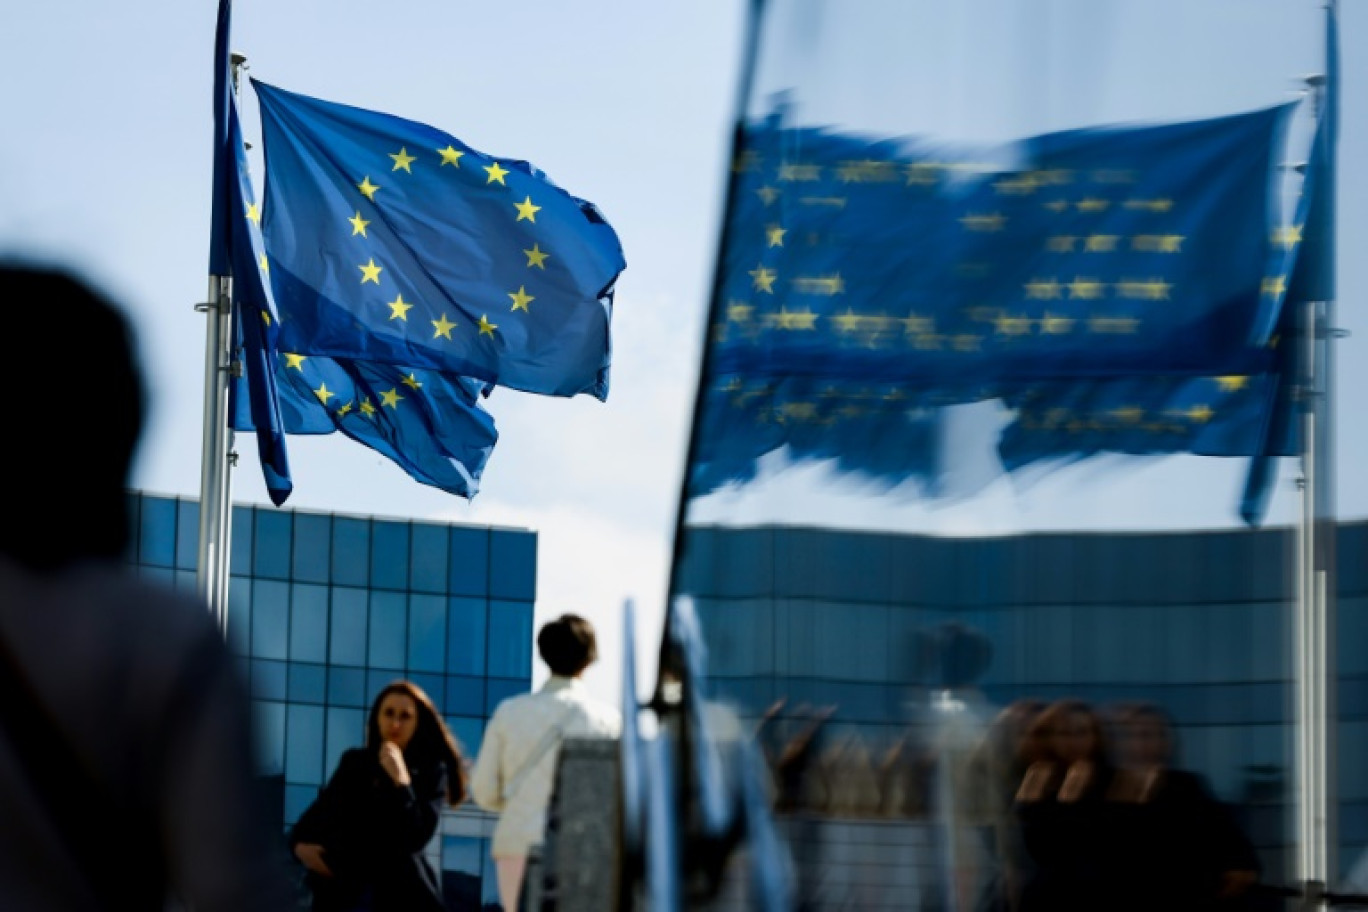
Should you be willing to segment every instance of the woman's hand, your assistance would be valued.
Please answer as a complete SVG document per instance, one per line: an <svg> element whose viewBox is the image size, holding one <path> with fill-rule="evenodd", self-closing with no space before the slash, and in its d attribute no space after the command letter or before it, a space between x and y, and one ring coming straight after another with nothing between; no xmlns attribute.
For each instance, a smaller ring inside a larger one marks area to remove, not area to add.
<svg viewBox="0 0 1368 912"><path fill-rule="evenodd" d="M1058 801L1065 803L1073 803L1079 801L1086 793L1094 781L1096 772L1094 764L1088 760L1079 760L1071 764L1060 787L1058 794Z"/></svg>
<svg viewBox="0 0 1368 912"><path fill-rule="evenodd" d="M385 741L381 746L379 753L379 760L382 767L392 780L396 786L407 786L411 784L411 778L405 762L402 750L392 742Z"/></svg>
<svg viewBox="0 0 1368 912"><path fill-rule="evenodd" d="M298 843L294 849L294 854L309 871L319 875L329 877L334 876L324 860L324 850L322 845L311 843Z"/></svg>

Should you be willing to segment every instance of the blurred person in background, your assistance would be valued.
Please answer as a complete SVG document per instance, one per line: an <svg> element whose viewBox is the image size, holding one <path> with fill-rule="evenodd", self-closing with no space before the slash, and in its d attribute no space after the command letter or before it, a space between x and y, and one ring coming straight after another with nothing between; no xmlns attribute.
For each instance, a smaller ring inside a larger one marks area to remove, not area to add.
<svg viewBox="0 0 1368 912"><path fill-rule="evenodd" d="M597 658L596 634L588 619L567 613L543 626L537 636L538 652L551 674L539 692L510 697L499 704L488 724L472 776L472 794L477 805L501 814L493 836L492 853L497 867L500 900L505 912L517 910L530 849L544 842L546 820L560 744L566 737L618 737L621 729L621 715L617 709L590 696L580 677Z"/></svg>
<svg viewBox="0 0 1368 912"><path fill-rule="evenodd" d="M1013 807L1018 788L1031 765L1044 757L1040 731L1031 732L1033 723L1047 705L1041 700L1026 698L1017 700L1004 707L992 723L972 761L974 786L983 796L989 823L986 834L987 864L990 876L974 907L980 912L1008 912L1019 908L1022 887L1030 866Z"/></svg>
<svg viewBox="0 0 1368 912"><path fill-rule="evenodd" d="M457 807L465 797L466 780L462 755L431 699L416 684L402 679L385 687L373 701L367 725L365 746L344 752L331 779L291 830L290 842L296 857L306 867L315 912L438 912L444 908L437 874L422 853L436 832L443 803Z"/></svg>
<svg viewBox="0 0 1368 912"><path fill-rule="evenodd" d="M1126 704L1113 711L1119 769L1109 796L1115 804L1124 867L1118 873L1120 895L1128 908L1137 910L1161 909L1189 912L1230 908L1244 899L1258 878L1260 866L1255 851L1224 805L1216 797L1203 777L1175 766L1176 746L1173 726L1167 714L1155 704Z"/></svg>
<svg viewBox="0 0 1368 912"><path fill-rule="evenodd" d="M14 406L0 465L11 489L0 517L0 813L0 907L9 910L159 910L179 904L204 912L286 909L294 900L285 871L275 858L280 836L272 830L252 767L253 748L248 701L220 633L202 602L133 579L120 563L128 542L127 481L144 418L145 394L133 332L118 308L85 281L62 269L13 264L0 266L0 298L10 352L0 360L0 384ZM45 352L38 360L20 354L20 347Z"/></svg>
<svg viewBox="0 0 1368 912"><path fill-rule="evenodd" d="M1015 797L1015 807L1031 869L1022 890L1020 908L1026 912L1071 912L1114 907L1108 876L1115 866L1117 848L1111 828L1106 799L1114 774L1099 715L1084 701L1070 699L1054 702L1037 716L1027 731L1027 738L1037 743L1041 756L1028 767Z"/></svg>

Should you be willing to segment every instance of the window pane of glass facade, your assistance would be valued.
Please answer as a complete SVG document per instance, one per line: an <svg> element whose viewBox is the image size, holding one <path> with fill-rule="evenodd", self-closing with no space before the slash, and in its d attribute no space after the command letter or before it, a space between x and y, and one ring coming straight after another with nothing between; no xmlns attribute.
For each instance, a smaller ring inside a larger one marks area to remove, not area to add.
<svg viewBox="0 0 1368 912"><path fill-rule="evenodd" d="M327 691L327 667L322 665L290 663L288 678L288 697L290 701L314 704L325 703Z"/></svg>
<svg viewBox="0 0 1368 912"><path fill-rule="evenodd" d="M257 509L254 518L255 535L253 572L256 576L287 580L290 574L291 534L291 513Z"/></svg>
<svg viewBox="0 0 1368 912"><path fill-rule="evenodd" d="M406 523L377 521L372 524L371 580L372 587L398 590L407 588L407 574L409 559L409 547L410 526Z"/></svg>
<svg viewBox="0 0 1368 912"><path fill-rule="evenodd" d="M482 745L485 726L483 717L446 716L446 720L449 728L456 739L465 756L472 759L477 756Z"/></svg>
<svg viewBox="0 0 1368 912"><path fill-rule="evenodd" d="M294 528L293 579L326 584L329 580L329 561L331 546L331 516L296 513Z"/></svg>
<svg viewBox="0 0 1368 912"><path fill-rule="evenodd" d="M408 667L414 671L441 673L444 669L446 649L446 598L438 595L415 595L410 596L409 640L408 645Z"/></svg>
<svg viewBox="0 0 1368 912"><path fill-rule="evenodd" d="M287 783L321 785L323 780L324 730L324 711L322 707L297 704L291 704L287 706L286 759L285 775Z"/></svg>
<svg viewBox="0 0 1368 912"><path fill-rule="evenodd" d="M415 591L437 594L445 594L447 585L449 547L447 526L416 523L412 527L410 575L410 588Z"/></svg>
<svg viewBox="0 0 1368 912"><path fill-rule="evenodd" d="M289 587L287 583L268 580L257 580L253 586L252 629L252 654L258 657L284 660L288 657L287 642L289 619Z"/></svg>
<svg viewBox="0 0 1368 912"><path fill-rule="evenodd" d="M292 588L290 631L290 658L297 661L314 662L325 662L327 658L328 632L328 611L329 591L326 586L296 583Z"/></svg>
<svg viewBox="0 0 1368 912"><path fill-rule="evenodd" d="M160 497L144 496L140 514L139 551L141 564L162 567L172 567L174 562L176 539L176 501Z"/></svg>
<svg viewBox="0 0 1368 912"><path fill-rule="evenodd" d="M252 659L250 665L251 673L251 693L253 697L271 700L285 700L287 693L287 666L284 662L260 659Z"/></svg>
<svg viewBox="0 0 1368 912"><path fill-rule="evenodd" d="M447 671L454 674L483 675L486 669L487 606L484 598L467 598L453 597L448 600L447 625Z"/></svg>
<svg viewBox="0 0 1368 912"><path fill-rule="evenodd" d="M366 711L339 707L329 707L327 711L327 723L325 764L325 775L330 776L335 772L342 753L349 749L362 746L365 738Z"/></svg>
<svg viewBox="0 0 1368 912"><path fill-rule="evenodd" d="M489 531L485 529L459 528L450 529L450 554L448 584L448 592L453 595L470 596L484 598L489 593Z"/></svg>
<svg viewBox="0 0 1368 912"><path fill-rule="evenodd" d="M446 676L445 702L440 706L444 714L478 716L483 714L485 703L485 677Z"/></svg>
<svg viewBox="0 0 1368 912"><path fill-rule="evenodd" d="M176 562L177 568L194 570L198 563L199 517L199 501L189 500L177 500L177 529Z"/></svg>
<svg viewBox="0 0 1368 912"><path fill-rule="evenodd" d="M285 704L277 702L269 702L254 700L252 704L257 746L257 774L266 776L282 775L284 771L284 750Z"/></svg>
<svg viewBox="0 0 1368 912"><path fill-rule="evenodd" d="M366 690L366 672L359 668L330 667L328 671L328 702L333 705L353 707L363 707L369 705Z"/></svg>
<svg viewBox="0 0 1368 912"><path fill-rule="evenodd" d="M535 596L536 537L533 533L493 530L490 537L490 578L489 589L491 598L511 599L533 601Z"/></svg>
<svg viewBox="0 0 1368 912"><path fill-rule="evenodd" d="M529 602L495 601L491 599L489 606L488 675L502 677L530 677L532 639L533 605Z"/></svg>
<svg viewBox="0 0 1368 912"><path fill-rule="evenodd" d="M332 663L353 666L364 666L366 661L366 646L369 592L363 589L332 587L331 626L329 640L329 658Z"/></svg>
<svg viewBox="0 0 1368 912"><path fill-rule="evenodd" d="M138 555L140 533L140 516L142 496L134 492L129 492L125 499L127 538L122 558L125 564L136 566L139 562Z"/></svg>
<svg viewBox="0 0 1368 912"><path fill-rule="evenodd" d="M370 598L371 615L370 619L368 663L371 667L400 670L405 667L406 655L406 600L406 596L401 593L382 591L373 591Z"/></svg>
<svg viewBox="0 0 1368 912"><path fill-rule="evenodd" d="M482 905L481 890L486 841L477 837L457 836L442 836L441 863L443 900L449 909L480 909Z"/></svg>
<svg viewBox="0 0 1368 912"><path fill-rule="evenodd" d="M355 586L369 586L370 546L370 524L367 520L338 516L333 519L332 582Z"/></svg>
<svg viewBox="0 0 1368 912"><path fill-rule="evenodd" d="M230 572L241 574L251 573L253 545L253 508L236 505L231 510L231 534L230 549L231 557Z"/></svg>
<svg viewBox="0 0 1368 912"><path fill-rule="evenodd" d="M235 655L246 655L250 653L251 633L252 581L248 576L231 576L228 591L227 643Z"/></svg>

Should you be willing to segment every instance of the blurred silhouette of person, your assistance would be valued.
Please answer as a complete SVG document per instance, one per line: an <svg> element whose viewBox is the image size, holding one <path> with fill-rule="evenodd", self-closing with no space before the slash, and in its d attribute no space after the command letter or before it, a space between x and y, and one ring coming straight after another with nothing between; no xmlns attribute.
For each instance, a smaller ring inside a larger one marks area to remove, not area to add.
<svg viewBox="0 0 1368 912"><path fill-rule="evenodd" d="M295 899L252 767L253 748L248 702L223 640L204 603L137 580L119 564L129 538L126 483L143 424L145 393L132 329L116 306L86 282L60 269L11 264L0 267L0 298L12 351L0 361L0 387L16 406L0 462L11 489L0 521L0 780L0 909L159 909L178 902L201 912L285 909ZM18 347L43 350L51 357L23 358Z"/></svg>
<svg viewBox="0 0 1368 912"><path fill-rule="evenodd" d="M461 752L429 696L413 682L399 679L382 689L373 702L367 722L365 746L344 751L330 780L292 829L289 841L296 857L306 867L315 912L342 912L359 909L378 912L440 912L443 908L439 878L424 856L424 848L436 833L443 803L456 808L465 798L466 780Z"/></svg>
<svg viewBox="0 0 1368 912"><path fill-rule="evenodd" d="M517 910L530 849L542 843L560 743L567 737L617 737L622 729L619 709L591 697L580 678L597 657L596 634L590 621L568 613L544 625L537 635L538 652L552 674L539 691L509 698L499 704L488 724L472 776L472 796L481 807L501 814L493 835L492 854L496 863L500 899L505 912Z"/></svg>
<svg viewBox="0 0 1368 912"><path fill-rule="evenodd" d="M1034 719L1026 736L1037 744L1041 756L1028 767L1016 795L1015 806L1021 825L1021 837L1032 866L1022 890L1020 908L1026 912L1080 912L1114 905L1108 891L1108 876L1117 852L1109 825L1106 796L1115 774L1107 752L1101 720L1088 704L1078 700L1061 700L1051 704Z"/></svg>
<svg viewBox="0 0 1368 912"><path fill-rule="evenodd" d="M1026 698L1014 701L1004 708L994 720L973 759L976 787L984 795L989 823L986 841L990 879L985 883L976 905L979 912L1010 912L1019 908L1021 891L1027 872L1029 863L1013 807L1016 794L1028 768L1043 757L1040 733L1029 734L1034 720L1047 707L1043 700Z"/></svg>
<svg viewBox="0 0 1368 912"><path fill-rule="evenodd" d="M1172 725L1166 713L1153 703L1126 704L1114 712L1119 771L1110 792L1122 832L1123 867L1118 873L1118 887L1129 908L1140 910L1161 908L1187 912L1220 909L1241 900L1258 879L1260 865L1252 846L1201 775L1175 767L1176 744Z"/></svg>

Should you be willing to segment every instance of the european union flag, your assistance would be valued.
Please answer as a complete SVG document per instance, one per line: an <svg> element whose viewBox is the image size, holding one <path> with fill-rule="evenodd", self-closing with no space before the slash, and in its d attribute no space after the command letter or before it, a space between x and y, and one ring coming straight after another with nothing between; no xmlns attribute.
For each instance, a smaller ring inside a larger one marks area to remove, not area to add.
<svg viewBox="0 0 1368 912"><path fill-rule="evenodd" d="M269 368L276 318L262 275L265 263L259 230L259 213L252 190L230 68L229 41L231 14L230 0L220 0L215 47L215 150L210 265L211 274L232 276L234 342L252 381L235 380L231 387L231 411L243 418L232 422L235 428L255 428L260 461L270 499L279 507L293 490L274 374Z"/></svg>
<svg viewBox="0 0 1368 912"><path fill-rule="evenodd" d="M784 109L744 130L714 311L711 359L717 375L810 378L943 384L970 375L977 382L1134 374L1210 374L1238 364L1249 341L1273 307L1261 284L1269 249L1274 165L1290 106L1282 106L1198 122L1078 130L1035 137L1004 148L952 154L912 141L874 140L785 123Z"/></svg>
<svg viewBox="0 0 1368 912"><path fill-rule="evenodd" d="M265 233L272 260L272 281L283 320L281 345L287 351L427 369L537 393L566 396L587 392L603 400L607 395L613 287L625 264L617 235L594 205L564 192L530 163L487 155L430 126L385 114L310 98L253 81L261 105L267 178Z"/></svg>

